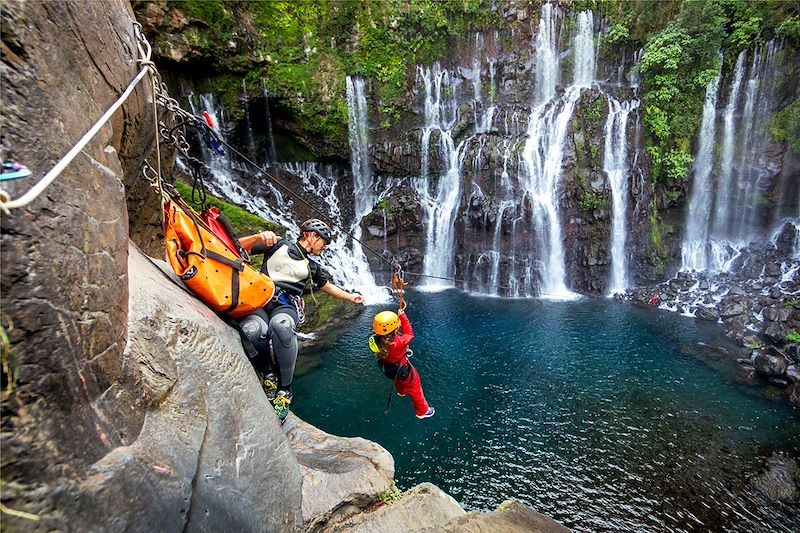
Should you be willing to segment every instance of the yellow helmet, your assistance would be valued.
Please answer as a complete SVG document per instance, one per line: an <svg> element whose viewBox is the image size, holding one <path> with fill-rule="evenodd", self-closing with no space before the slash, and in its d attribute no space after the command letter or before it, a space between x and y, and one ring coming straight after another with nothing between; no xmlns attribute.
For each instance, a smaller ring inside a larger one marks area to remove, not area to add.
<svg viewBox="0 0 800 533"><path fill-rule="evenodd" d="M382 311L376 315L373 321L373 333L380 335L386 335L398 329L400 325L400 321L398 315L391 311Z"/></svg>

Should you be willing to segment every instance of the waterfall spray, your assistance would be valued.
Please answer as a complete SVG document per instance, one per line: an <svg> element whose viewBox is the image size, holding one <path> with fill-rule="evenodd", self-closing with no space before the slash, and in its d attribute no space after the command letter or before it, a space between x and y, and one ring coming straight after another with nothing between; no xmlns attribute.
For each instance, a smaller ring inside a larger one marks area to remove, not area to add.
<svg viewBox="0 0 800 533"><path fill-rule="evenodd" d="M612 260L611 275L607 293L611 296L617 293L624 292L628 285L626 254L626 243L627 229L626 225L628 184L627 137L626 137L628 117L631 111L638 107L638 101L620 102L608 96L609 112L605 128L605 138L604 171L608 177L612 193L612 229L611 250Z"/></svg>
<svg viewBox="0 0 800 533"><path fill-rule="evenodd" d="M717 75L716 79L711 82L707 86L698 146L693 168L693 180L686 225L687 231L685 239L682 245L682 271L708 269L707 243L709 235L709 222L711 213L713 186L711 175L713 164L714 146L716 130L716 107L721 75Z"/></svg>

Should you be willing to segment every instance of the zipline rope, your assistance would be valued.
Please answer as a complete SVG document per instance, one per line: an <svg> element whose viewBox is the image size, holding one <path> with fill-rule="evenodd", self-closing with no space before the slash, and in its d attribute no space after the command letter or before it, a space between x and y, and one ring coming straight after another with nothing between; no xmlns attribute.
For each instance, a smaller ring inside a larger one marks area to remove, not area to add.
<svg viewBox="0 0 800 533"><path fill-rule="evenodd" d="M368 246L341 225L332 220L329 215L316 208L296 193L273 176L263 167L259 165L240 152L233 146L222 138L217 136L218 141L240 157L243 160L252 166L291 196L295 198L317 214L322 218L330 221L332 225L337 227L344 233L394 270L400 266L392 263L380 254ZM406 272L406 274L421 277L433 278L468 284L478 285L481 283L455 278L437 276L413 272ZM197 121L201 120L196 117L192 117ZM498 288L507 288L501 286ZM212 133L216 136L216 132Z"/></svg>
<svg viewBox="0 0 800 533"><path fill-rule="evenodd" d="M145 160L142 166L142 172L158 191L162 200L167 197L163 189L159 135L161 135L175 143L181 153L190 158L190 163L203 163L188 155L188 144L183 138L179 139L172 134L177 128L191 122L196 126L204 124L201 119L183 110L174 98L170 97L151 58L152 48L144 35L140 23L132 21L140 58L137 62L143 67L115 102L44 177L19 198L12 200L5 190L0 189L0 210L8 215L12 209L26 206L38 197L63 171L78 155L130 96L141 81L149 72L152 81L154 121L157 165L155 169ZM210 135L264 175L288 194L337 227L344 233L394 270L399 270L400 266L391 262L357 238L349 231L293 191L259 165L240 152L212 130L207 128ZM183 119L182 123L165 133L166 128L159 128L157 105L162 105L166 110ZM433 278L468 284L479 284L475 282L460 279L409 272L410 275Z"/></svg>

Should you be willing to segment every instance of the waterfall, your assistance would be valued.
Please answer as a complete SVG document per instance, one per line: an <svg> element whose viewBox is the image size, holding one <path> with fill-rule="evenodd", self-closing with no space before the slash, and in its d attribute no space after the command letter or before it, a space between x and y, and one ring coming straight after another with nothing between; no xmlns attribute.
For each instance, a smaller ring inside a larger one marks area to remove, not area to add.
<svg viewBox="0 0 800 533"><path fill-rule="evenodd" d="M209 192L261 217L286 227L290 227L295 224L291 212L291 203L268 181L262 182L270 193L269 197L252 195L237 181L231 160L212 153L203 143L200 144L204 160L211 170L210 179L205 182ZM194 115L198 116L204 111L208 113L212 119L214 131L224 138L226 129L222 109L218 112L211 95L201 95L198 103L191 94L187 100Z"/></svg>
<svg viewBox="0 0 800 533"><path fill-rule="evenodd" d="M558 33L557 28L558 19L555 12L554 4L547 3L542 6L538 31L535 41L535 65L534 105L542 104L553 98L559 75Z"/></svg>
<svg viewBox="0 0 800 533"><path fill-rule="evenodd" d="M759 217L765 200L771 193L771 174L764 156L771 138L768 125L776 106L775 84L765 82L769 78L777 78L786 68L779 60L780 43L773 41L754 49L748 65L746 51L740 52L733 70L727 102L722 113L721 148L716 160L719 170L715 189L712 185L715 165L715 121L720 82L719 78L707 86L703 117L693 171L694 179L687 217L687 231L682 247L682 270L728 271L740 249L761 232Z"/></svg>
<svg viewBox="0 0 800 533"><path fill-rule="evenodd" d="M713 186L711 179L716 131L716 108L720 79L720 75L707 85L699 140L693 168L693 180L686 225L687 231L682 247L682 270L703 270L709 267L707 251L707 243L709 235L709 222L711 213Z"/></svg>
<svg viewBox="0 0 800 533"><path fill-rule="evenodd" d="M372 191L372 175L368 151L369 141L368 114L364 79L348 77L346 77L349 131L349 143L351 150L351 162L354 179L354 186L356 221L355 227L360 228L360 220L374 208L374 195Z"/></svg>
<svg viewBox="0 0 800 533"><path fill-rule="evenodd" d="M460 82L437 63L433 68L418 67L418 80L424 85L424 103L425 125L421 131L422 173L421 179L415 182L415 188L424 212L426 246L423 264L423 273L427 276L442 278L452 278L455 252L455 222L461 196L461 166L463 162L465 140L456 147L451 130L458 120L458 104L456 95ZM440 160L442 166L436 179L431 180L430 161L430 139L434 132L438 133ZM434 289L452 286L451 281L433 282L428 278L424 287Z"/></svg>
<svg viewBox="0 0 800 533"><path fill-rule="evenodd" d="M587 10L578 14L578 29L575 37L573 49L574 61L574 80L573 84L577 86L587 87L591 85L595 78L596 66L596 47L594 30L593 15L592 10Z"/></svg>
<svg viewBox="0 0 800 533"><path fill-rule="evenodd" d="M388 300L388 293L376 285L371 275L367 261L360 247L348 246L348 237L343 231L336 231L336 227L350 229L348 224L342 218L336 186L337 180L333 167L310 162L296 162L277 165L284 171L298 177L302 184L302 191L296 191L302 195L315 197L320 200L329 219L334 225L334 238L323 255L317 259L333 276L335 282L344 288L359 291L368 303L376 303ZM253 176L253 171L250 167L239 173L231 160L210 153L206 147L202 146L204 159L211 170L206 185L211 193L265 219L282 226L288 230L287 238L295 238L301 221L293 210L293 202L281 194L272 183L256 172L253 179L259 180L259 187L266 189L267 194L253 194L239 182L243 175ZM201 108L197 108L193 98L188 99L193 113L197 115L206 110L212 118L215 131L223 136L226 130L223 110L216 108L211 95L202 95L200 99Z"/></svg>
<svg viewBox="0 0 800 533"><path fill-rule="evenodd" d="M573 47L574 77L573 84L560 96L556 96L555 85L559 72L556 24L556 16L552 4L544 4L542 10L539 31L536 40L536 90L533 100L535 104L530 116L527 137L523 150L524 172L520 173L521 184L533 208L533 226L541 231L540 246L542 259L539 292L544 296L556 298L572 298L576 295L566 288L564 256L558 205L559 190L566 133L582 88L589 86L594 78L596 62L592 11L584 11L578 15L578 24Z"/></svg>
<svg viewBox="0 0 800 533"><path fill-rule="evenodd" d="M269 102L269 93L266 80L262 80L263 94L265 101L265 118L267 126L267 154L268 164L277 161L277 158L274 140L272 121Z"/></svg>
<svg viewBox="0 0 800 533"><path fill-rule="evenodd" d="M351 232L355 238L352 242L351 253L351 267L355 270L353 278L368 304L386 300L387 293L376 286L367 259L359 242L362 236L361 220L373 210L375 200L372 191L372 173L368 154L369 138L368 113L364 79L352 78L348 76L346 80L349 127L349 142L351 150L351 164L354 182L354 217Z"/></svg>
<svg viewBox="0 0 800 533"><path fill-rule="evenodd" d="M742 51L738 56L734 72L734 78L731 84L728 102L723 114L723 137L719 179L717 189L717 201L713 226L713 234L719 237L728 237L731 202L731 194L734 153L734 143L736 130L735 113L742 82L746 51Z"/></svg>
<svg viewBox="0 0 800 533"><path fill-rule="evenodd" d="M612 229L611 246L612 264L608 292L610 296L624 291L628 286L626 256L626 240L627 230L626 225L628 186L628 157L626 132L629 113L638 107L638 101L620 102L608 96L609 112L605 127L604 171L608 177L612 193Z"/></svg>
<svg viewBox="0 0 800 533"><path fill-rule="evenodd" d="M764 179L768 173L763 169L764 163L761 159L767 147L767 142L771 138L768 127L774 102L776 84L767 79L779 79L780 66L776 63L780 46L775 41L771 41L764 46L756 49L752 63L749 70L743 115L744 127L741 132L738 152L740 156L737 166L738 179L735 188L734 204L736 208L732 215L732 235L741 242L747 242L755 237L756 220L761 196L769 196L768 185Z"/></svg>

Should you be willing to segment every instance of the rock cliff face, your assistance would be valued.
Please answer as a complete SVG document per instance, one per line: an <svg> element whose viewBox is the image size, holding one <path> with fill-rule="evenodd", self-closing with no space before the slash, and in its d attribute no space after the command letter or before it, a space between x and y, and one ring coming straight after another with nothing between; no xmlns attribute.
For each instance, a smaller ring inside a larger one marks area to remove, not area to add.
<svg viewBox="0 0 800 533"><path fill-rule="evenodd" d="M76 482L85 478L86 470L113 449L127 444L138 434L143 421L144 403L134 390L123 385L127 373L122 356L127 340L127 244L128 216L125 203L126 176L135 177L152 135L147 134L145 89L140 87L114 120L105 126L65 172L32 204L2 217L2 324L11 344L3 352L17 375L12 394L4 396L2 418L4 503L20 505L44 517L42 528L63 528L78 515ZM116 0L105 4L5 2L2 9L3 157L27 164L36 176L42 176L103 113L138 72L129 4ZM31 187L34 178L5 185L13 198ZM24 520L13 527L28 527Z"/></svg>

